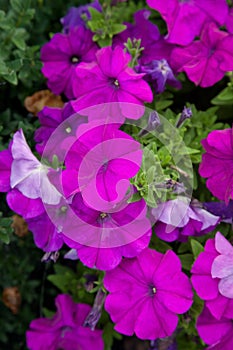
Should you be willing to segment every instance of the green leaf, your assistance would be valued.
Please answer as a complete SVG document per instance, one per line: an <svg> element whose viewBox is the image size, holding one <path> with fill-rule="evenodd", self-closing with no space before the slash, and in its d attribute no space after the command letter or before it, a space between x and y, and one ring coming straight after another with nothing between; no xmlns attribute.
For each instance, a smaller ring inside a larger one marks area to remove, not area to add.
<svg viewBox="0 0 233 350"><path fill-rule="evenodd" d="M113 24L111 28L111 32L110 34L114 35L120 33L126 29L126 25L120 24L114 24L114 26Z"/></svg>
<svg viewBox="0 0 233 350"><path fill-rule="evenodd" d="M25 29L21 28L17 28L19 29L15 30L14 34L11 39L13 43L14 43L17 48L19 48L19 49L24 51L26 49L26 45L25 41L26 33Z"/></svg>
<svg viewBox="0 0 233 350"><path fill-rule="evenodd" d="M211 103L217 105L233 105L233 86L230 85L227 87L219 93L216 97L211 100Z"/></svg>
<svg viewBox="0 0 233 350"><path fill-rule="evenodd" d="M142 198L139 193L140 192L135 192L137 193L134 193L132 197L130 197L127 201L127 203L132 203L137 202L142 199Z"/></svg>
<svg viewBox="0 0 233 350"><path fill-rule="evenodd" d="M191 243L192 252L193 252L194 259L196 259L200 253L204 251L204 248L201 243L196 240L192 239L191 239L190 243Z"/></svg>
<svg viewBox="0 0 233 350"><path fill-rule="evenodd" d="M88 10L91 16L91 21L95 21L99 20L103 18L103 14L95 9L96 8L90 7L88 7ZM89 20L88 22L90 22Z"/></svg>
<svg viewBox="0 0 233 350"><path fill-rule="evenodd" d="M9 74L5 75L3 75L3 78L10 83L14 85L17 85L18 81L17 75L15 71L11 71Z"/></svg>
<svg viewBox="0 0 233 350"><path fill-rule="evenodd" d="M192 266L194 261L193 259L193 255L191 254L181 254L183 255L179 255L180 261L181 259L182 268L185 270L191 271L190 270Z"/></svg>

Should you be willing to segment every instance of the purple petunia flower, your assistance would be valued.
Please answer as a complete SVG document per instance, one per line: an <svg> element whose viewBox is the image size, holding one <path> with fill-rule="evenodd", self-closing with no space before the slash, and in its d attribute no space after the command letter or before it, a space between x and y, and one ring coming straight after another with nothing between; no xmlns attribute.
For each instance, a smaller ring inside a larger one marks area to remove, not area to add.
<svg viewBox="0 0 233 350"><path fill-rule="evenodd" d="M175 88L180 89L181 85L180 81L176 79L172 71L172 70L165 59L160 59L162 60L154 60L148 64L143 66L143 65L139 66L139 72L147 74L145 76L145 80L151 83L156 93L160 94L161 93L165 90L165 85L167 84Z"/></svg>
<svg viewBox="0 0 233 350"><path fill-rule="evenodd" d="M77 89L79 84L75 78L75 68L82 62L92 62L95 58L95 53L99 47L92 41L92 32L83 27L77 27L71 29L68 34L62 34L58 33L53 36L51 40L42 47L41 52L41 59L43 63L42 73L48 80L48 87L56 94L64 93L69 99L75 98L74 91L74 81Z"/></svg>
<svg viewBox="0 0 233 350"><path fill-rule="evenodd" d="M156 221L155 228L155 232L158 237L166 241L171 242L176 240L185 241L188 239L188 236L199 236L207 233L211 231L217 225L219 221L219 217L215 216L202 208L194 201L189 205L187 201L180 199L170 200L164 203L159 204L157 207L152 209L151 212Z"/></svg>
<svg viewBox="0 0 233 350"><path fill-rule="evenodd" d="M37 142L36 147L37 152L42 155L45 148L47 142L52 134L60 124L62 124L63 132L63 142L68 137L74 136L76 134L77 128L80 125L87 122L87 118L83 116L78 115L74 116L75 112L72 107L70 101L62 108L56 108L44 107L43 110L38 113L38 118L42 126L36 130L35 133L34 140ZM52 151L50 146L50 154L58 154L57 149L58 145L56 143L54 151ZM71 119L67 119L71 116L74 117ZM68 123L63 123L66 119ZM59 132L62 132L61 127ZM46 154L48 151L46 148ZM52 142L49 143L52 144Z"/></svg>
<svg viewBox="0 0 233 350"><path fill-rule="evenodd" d="M229 318L233 318L233 299L226 297L222 295L219 289L219 284L221 279L214 277L212 273L213 263L221 254L219 251L219 245L222 246L222 245L219 241L225 240L223 236L219 233L216 233L215 239L211 239L207 240L204 248L204 252L201 252L195 262L191 270L192 275L191 279L193 286L197 293L200 298L205 301L206 306L214 317L219 320L223 317ZM229 245L229 241L223 245Z"/></svg>
<svg viewBox="0 0 233 350"><path fill-rule="evenodd" d="M210 345L206 350L232 350L233 346L233 323L231 319L222 318L218 320L209 312L208 308L204 307L203 311L198 318L197 321L196 327L200 337L202 338L204 342Z"/></svg>
<svg viewBox="0 0 233 350"><path fill-rule="evenodd" d="M125 259L118 267L111 271L107 271L104 280L104 286L109 292L105 304L105 308L115 325L115 330L123 334L130 336L135 332L136 336L141 339L148 339L152 340L169 336L173 333L177 326L178 322L178 318L177 314L181 314L187 311L191 307L193 295L191 285L189 279L181 270L181 264L179 259L174 252L168 251L164 254L159 253L154 250L146 249L136 258L132 259Z"/></svg>
<svg viewBox="0 0 233 350"><path fill-rule="evenodd" d="M74 109L78 111L91 106L109 102L127 102L128 106L131 104L143 106L144 102L151 102L153 98L153 95L148 83L143 80L144 74L137 74L132 68L128 67L131 58L129 54L124 52L124 51L120 46L113 49L110 47L104 47L96 53L96 58L97 62L87 63L80 64L76 69L76 78L77 84L74 84L74 93L77 100L72 103ZM136 119L141 117L144 111L142 108L138 108L138 113L129 116ZM125 112L127 117L128 109L126 105ZM136 112L137 108L134 108L134 112ZM123 103L121 108L124 108Z"/></svg>
<svg viewBox="0 0 233 350"><path fill-rule="evenodd" d="M28 225L29 230L32 232L34 240L36 246L46 252L54 252L58 250L62 247L63 243L63 237L61 233L57 229L54 225L45 211L40 215L32 218L27 218L26 221Z"/></svg>
<svg viewBox="0 0 233 350"><path fill-rule="evenodd" d="M26 332L27 346L30 350L55 350L59 349L74 350L88 350L93 349L100 350L104 350L104 344L102 338L102 331L98 330L92 330L89 328L83 326L85 319L92 308L86 304L74 303L72 299L69 295L61 294L57 296L56 301L57 312L51 319L47 318L41 318L33 320L30 324L30 329Z"/></svg>
<svg viewBox="0 0 233 350"><path fill-rule="evenodd" d="M220 25L223 25L227 16L228 8L226 0L173 0L147 0L148 5L159 12L167 24L168 30L168 41L175 44L186 45L191 43L195 37L199 35L204 23L211 20Z"/></svg>
<svg viewBox="0 0 233 350"><path fill-rule="evenodd" d="M144 65L149 63L154 60L167 59L168 61L174 46L166 41L160 34L158 27L153 23L149 21L150 14L151 12L145 9L137 11L134 15L135 24L129 23L125 23L128 27L122 32L113 37L113 47L120 46L124 49L124 43L126 43L129 37L132 41L135 39L141 39L141 45L140 45L143 49L138 60L140 64Z"/></svg>
<svg viewBox="0 0 233 350"><path fill-rule="evenodd" d="M178 72L184 71L192 82L203 87L208 87L213 85L224 77L225 73L233 70L233 55L232 51L233 43L233 36L223 31L219 30L215 23L207 23L204 27L201 33L200 40L196 40L188 46L183 48L175 48L172 53L171 60L173 69Z"/></svg>
<svg viewBox="0 0 233 350"><path fill-rule="evenodd" d="M8 149L4 150L0 152L0 192L6 192L10 191L11 187L10 185L10 181L11 167L13 160L11 152L11 144L10 144Z"/></svg>
<svg viewBox="0 0 233 350"><path fill-rule="evenodd" d="M220 202L207 202L203 203L204 208L212 214L220 217L222 222L231 223L232 225L233 221L233 201L231 200L230 200L228 205L226 205L226 203L222 201Z"/></svg>
<svg viewBox="0 0 233 350"><path fill-rule="evenodd" d="M232 129L225 129L223 130L215 130L209 133L206 139L202 140L202 144L206 152L202 157L202 161L199 168L199 173L202 177L207 178L206 185L213 195L219 199L224 200L228 205L229 199L233 199L233 138Z"/></svg>
<svg viewBox="0 0 233 350"><path fill-rule="evenodd" d="M65 217L64 217L62 230L65 243L71 248L76 249L78 258L87 266L91 268L95 268L103 270L110 270L117 266L121 261L123 256L129 258L137 256L140 252L148 246L151 235L151 226L150 222L146 217L147 209L145 201L143 199L137 202L128 204L125 202L116 208L114 212L105 212L97 211L87 206L83 200L81 194L77 193L73 199L70 209L68 209Z"/></svg>
<svg viewBox="0 0 233 350"><path fill-rule="evenodd" d="M87 5L83 5L78 7L70 7L67 14L60 20L63 26L63 30L66 34L69 32L70 28L73 28L77 26L85 26L86 22L82 17L83 16L87 19L85 20L90 20L91 16L89 11L89 7L91 7L99 11L100 13L102 10L101 6L98 1L99 0L95 0Z"/></svg>

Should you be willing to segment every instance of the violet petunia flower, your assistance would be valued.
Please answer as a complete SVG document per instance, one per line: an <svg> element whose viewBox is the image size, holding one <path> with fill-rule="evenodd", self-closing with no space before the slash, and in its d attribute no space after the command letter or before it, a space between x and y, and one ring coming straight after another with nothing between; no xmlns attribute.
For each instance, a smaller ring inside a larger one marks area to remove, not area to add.
<svg viewBox="0 0 233 350"><path fill-rule="evenodd" d="M18 130L14 135L11 149L13 161L11 166L10 185L12 189L16 188L25 196L31 199L41 198L45 203L50 204L58 204L62 195L58 191L51 183L48 177L49 167L40 163L38 159L34 155L31 151L26 141L22 130Z"/></svg>
<svg viewBox="0 0 233 350"><path fill-rule="evenodd" d="M0 152L0 192L6 192L10 191L11 188L10 183L11 167L13 160L11 152L11 143L7 149Z"/></svg>
<svg viewBox="0 0 233 350"><path fill-rule="evenodd" d="M208 308L204 307L203 311L198 318L197 321L196 327L199 335L204 342L209 345L205 350L232 350L233 346L233 324L232 319L222 318L218 320L209 312Z"/></svg>
<svg viewBox="0 0 233 350"><path fill-rule="evenodd" d="M51 40L42 47L41 52L41 59L43 63L42 72L48 80L47 84L54 94L59 94L64 93L69 100L75 97L74 90L74 83L75 81L76 89L78 89L79 84L75 78L75 68L82 62L92 62L95 58L95 53L99 47L92 40L92 32L81 26L82 27L71 28L68 34L64 34L58 33L53 36Z"/></svg>
<svg viewBox="0 0 233 350"><path fill-rule="evenodd" d="M152 86L157 94L158 94L162 93L165 89L165 85L167 84L175 88L180 89L182 85L181 85L180 81L176 79L172 71L172 70L165 59L160 59L162 60L154 60L148 64L146 65L140 65L138 68L140 73L145 73L145 80L149 82Z"/></svg>
<svg viewBox="0 0 233 350"><path fill-rule="evenodd" d="M37 217L27 218L26 220L29 230L32 232L34 240L36 246L46 252L53 252L57 251L62 247L63 243L63 238L62 233L58 231L58 230L54 225L45 211L40 215L36 216Z"/></svg>
<svg viewBox="0 0 233 350"><path fill-rule="evenodd" d="M219 245L221 247L226 245L229 246L229 244L220 233L216 233L215 239L208 239L204 247L204 251L200 253L193 265L191 272L192 274L191 281L196 292L201 299L205 301L206 306L214 317L219 320L224 317L227 318L233 318L233 299L225 296L221 294L219 286L221 279L216 277L212 274L212 270L215 259L217 259L217 263L220 255L220 258L222 255L219 251ZM216 272L220 272L219 266L215 265L217 268ZM223 244L220 242L224 242Z"/></svg>
<svg viewBox="0 0 233 350"><path fill-rule="evenodd" d="M123 260L120 265L111 271L107 271L104 280L104 286L110 292L106 299L105 308L115 325L115 330L120 333L131 336L135 333L138 338L152 340L169 336L173 333L177 326L178 322L178 318L177 314L181 314L187 311L191 307L193 295L191 284L187 276L183 273L180 261L176 254L172 251L167 251L165 255L153 250L145 248L137 258Z"/></svg>
<svg viewBox="0 0 233 350"><path fill-rule="evenodd" d="M144 109L139 107L144 105L144 102L151 102L153 99L153 95L148 83L143 80L144 74L137 74L133 69L128 66L131 59L129 54L124 52L123 48L118 46L114 49L107 47L100 49L96 54L96 62L80 64L76 69L76 82L74 85L74 94L77 100L73 101L72 105L75 110L79 111L88 107L103 103L114 102L126 102L125 111L122 113L128 118L128 109L130 104L138 105L138 114L136 108L133 108L135 115L129 115L129 117L136 119L140 118L144 112ZM122 108L124 109L124 104L122 104Z"/></svg>
<svg viewBox="0 0 233 350"><path fill-rule="evenodd" d="M77 7L70 7L67 13L60 21L63 26L63 32L67 34L71 28L73 28L77 26L85 26L86 22L86 21L91 19L91 16L89 11L89 7L91 7L99 11L100 13L102 10L101 5L100 5L98 0L94 0L94 1L88 4L79 6ZM85 19L83 17L84 15Z"/></svg>
<svg viewBox="0 0 233 350"><path fill-rule="evenodd" d="M215 21L219 25L224 25L228 10L228 6L226 0L173 0L147 0L147 4L152 8L160 12L162 18L166 21L168 30L168 41L175 44L183 45L187 45L191 43L195 37L199 35L205 22L210 21Z"/></svg>
<svg viewBox="0 0 233 350"><path fill-rule="evenodd" d="M160 33L158 27L153 23L149 21L151 11L144 9L137 11L134 15L134 19L135 23L124 23L128 27L122 32L113 37L113 47L120 46L124 48L124 43L126 43L129 37L133 41L134 39L141 40L141 45L140 45L143 49L138 60L140 64L144 65L149 63L154 60L158 60L163 59L169 60L172 50L174 46L166 41Z"/></svg>
<svg viewBox="0 0 233 350"><path fill-rule="evenodd" d="M92 308L88 304L74 303L70 295L62 294L57 296L55 303L56 303L57 311L52 318L41 318L33 320L30 324L30 328L26 333L27 347L31 350L55 350L59 349L74 350L88 350L93 349L100 350L104 350L104 343L102 339L102 331L98 330L93 331L89 328L83 326L85 319Z"/></svg>
<svg viewBox="0 0 233 350"><path fill-rule="evenodd" d="M201 33L200 39L183 48L175 48L172 53L171 57L172 67L175 72L185 72L190 80L201 87L208 87L213 85L222 79L227 71L233 71L233 55L232 51L233 43L233 36L221 30L219 30L215 23L206 23Z"/></svg>
<svg viewBox="0 0 233 350"><path fill-rule="evenodd" d="M67 215L64 218L62 230L65 243L71 248L75 249L77 253L77 257L81 260L83 264L91 268L96 268L102 270L110 270L116 267L121 261L123 257L131 258L136 256L149 245L151 234L151 226L150 221L146 218L147 210L146 204L143 199L137 202L128 204L124 202L113 212L105 212L97 211L87 206L83 200L81 194L77 193L74 197L70 207L67 211ZM74 259L74 254L71 255Z"/></svg>
<svg viewBox="0 0 233 350"><path fill-rule="evenodd" d="M215 216L202 208L194 201L189 204L186 200L178 199L170 200L166 202L160 204L155 208L151 209L151 213L156 221L155 227L154 229L156 234L159 238L164 240L170 242L177 240L182 241L187 241L189 236L198 236L203 235L209 232L216 227L219 221L219 217Z"/></svg>
<svg viewBox="0 0 233 350"><path fill-rule="evenodd" d="M207 202L203 203L203 207L208 211L213 214L213 215L218 216L221 218L221 222L224 222L232 224L233 222L233 202L231 199L227 205L226 204L226 203L222 201L220 202Z"/></svg>
<svg viewBox="0 0 233 350"><path fill-rule="evenodd" d="M209 133L206 139L202 140L202 144L206 152L203 154L201 163L199 169L199 173L202 177L207 178L206 185L213 195L220 200L224 200L228 204L229 200L233 198L233 138L232 129L228 129L220 130L215 130Z"/></svg>

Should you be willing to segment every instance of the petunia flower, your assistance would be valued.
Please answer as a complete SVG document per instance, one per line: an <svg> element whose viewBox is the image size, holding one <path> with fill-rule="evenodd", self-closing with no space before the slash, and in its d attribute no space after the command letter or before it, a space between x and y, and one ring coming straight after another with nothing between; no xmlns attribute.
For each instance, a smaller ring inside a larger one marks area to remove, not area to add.
<svg viewBox="0 0 233 350"><path fill-rule="evenodd" d="M176 48L172 51L171 60L173 69L177 72L185 72L190 80L201 87L208 87L213 85L222 79L227 71L233 71L233 55L232 51L233 43L233 36L223 31L219 30L215 23L206 23L201 33L200 39L183 48Z"/></svg>
<svg viewBox="0 0 233 350"><path fill-rule="evenodd" d="M168 30L168 36L167 40L172 43L183 45L187 45L191 43L195 37L199 35L205 22L210 21L215 21L219 25L223 25L227 16L228 8L226 0L187 0L147 0L147 4L152 8L158 11L166 22Z"/></svg>
<svg viewBox="0 0 233 350"><path fill-rule="evenodd" d="M222 201L218 202L207 202L203 203L203 207L208 211L213 214L213 215L218 216L221 218L221 222L224 222L232 224L233 222L233 202L231 199L227 205L226 204L226 203Z"/></svg>
<svg viewBox="0 0 233 350"><path fill-rule="evenodd" d="M127 27L124 31L118 34L113 37L113 47L120 46L123 48L129 37L133 41L134 39L141 40L141 45L140 45L143 49L138 59L139 65L144 65L149 63L154 60L158 60L163 59L169 60L172 50L174 46L166 41L160 33L158 27L153 23L149 21L149 18L151 13L148 9L144 9L137 11L134 15L134 19L135 23L124 23Z"/></svg>
<svg viewBox="0 0 233 350"><path fill-rule="evenodd" d="M214 317L205 306L197 321L196 327L199 335L204 342L209 345L205 350L232 350L233 346L233 324L232 319L222 318L219 320Z"/></svg>
<svg viewBox="0 0 233 350"><path fill-rule="evenodd" d="M137 258L123 260L120 265L113 270L107 271L104 280L104 286L110 292L106 299L105 308L115 325L115 330L126 335L131 336L135 333L138 338L152 340L169 336L173 333L177 326L178 322L178 318L177 314L181 314L187 311L191 307L192 303L193 294L190 282L187 276L182 272L180 260L173 251L167 251L165 255L150 249L144 249Z"/></svg>
<svg viewBox="0 0 233 350"><path fill-rule="evenodd" d="M226 17L226 22L225 24L227 29L229 33L233 34L233 8L230 8L228 14L227 19Z"/></svg>
<svg viewBox="0 0 233 350"><path fill-rule="evenodd" d="M58 33L53 36L51 40L42 47L41 52L41 59L43 63L42 72L48 80L47 84L54 94L64 93L68 99L74 98L74 82L79 85L75 79L75 68L82 62L92 62L95 58L95 53L99 47L92 41L92 32L81 26L70 29L69 34L62 34Z"/></svg>
<svg viewBox="0 0 233 350"><path fill-rule="evenodd" d="M88 4L79 6L77 7L70 7L67 13L60 21L63 26L63 32L67 34L71 28L73 28L77 26L85 26L86 24L86 20L90 20L91 16L89 11L89 7L91 7L99 11L100 13L102 10L101 5L100 5L98 0L94 0L94 1Z"/></svg>
<svg viewBox="0 0 233 350"><path fill-rule="evenodd" d="M50 204L56 204L60 202L61 195L54 186L50 182L47 175L50 169L48 166L41 164L31 151L26 141L22 130L18 130L14 135L11 149L13 161L11 166L10 185L12 189L15 188L19 190L23 195L31 199L41 198L45 203Z"/></svg>
<svg viewBox="0 0 233 350"><path fill-rule="evenodd" d="M34 139L36 142L36 149L39 154L42 155L48 141L50 137L53 133L58 127L58 126L62 124L59 130L60 136L61 138L61 133L63 128L63 141L68 137L75 135L77 130L78 126L86 122L87 122L87 118L83 116L77 115L72 107L70 101L62 108L56 108L44 107L42 111L38 113L38 118L40 122L41 126L35 131ZM56 145L54 151L50 151L51 154L58 154L57 149L58 145L55 141ZM46 148L46 154L48 151ZM68 118L72 116L72 118Z"/></svg>
<svg viewBox="0 0 233 350"><path fill-rule="evenodd" d="M219 260L219 255L221 258L222 254L218 251L223 247L226 252L225 245L229 249L229 244L222 235L218 232L215 237L215 239L211 239L207 240L204 248L204 252L201 252L194 263L191 272L192 274L191 281L195 290L200 298L205 301L206 306L214 317L219 320L223 317L228 318L233 318L233 299L225 296L221 293L221 289L219 288L220 278L217 278L213 272L218 272L222 269L215 269L215 268L219 266L215 265L214 269L214 271L212 270L215 259Z"/></svg>
<svg viewBox="0 0 233 350"><path fill-rule="evenodd" d="M162 60L154 60L148 64L139 66L138 68L140 73L145 73L145 80L151 83L156 93L158 94L162 93L165 89L165 85L167 84L175 88L180 89L181 85L180 81L176 79L172 71L172 70L165 59L160 59Z"/></svg>
<svg viewBox="0 0 233 350"><path fill-rule="evenodd" d="M133 69L128 66L131 59L130 55L124 52L123 48L119 47L113 49L110 47L106 47L99 50L96 54L96 62L80 64L76 69L76 83L74 85L74 94L77 100L71 102L74 110L79 111L88 107L109 102L126 102L128 106L126 104L125 111L126 117L130 117L134 119L138 119L142 116L144 109L138 107L138 114L136 108L133 108L135 115L128 115L128 109L130 104L141 106L143 106L144 102L151 102L153 98L153 95L148 83L143 80L144 74L137 74ZM121 108L125 108L123 104Z"/></svg>
<svg viewBox="0 0 233 350"><path fill-rule="evenodd" d="M65 160L66 169L65 173L67 179L63 181L65 187L67 183L71 184L74 183L73 193L78 190L81 191L83 197L86 203L91 207L95 209L104 211L110 209L122 200L130 186L129 179L134 176L139 171L142 159L142 154L141 145L130 136L119 129L120 124L107 123L98 125L93 122L80 127L78 133L77 140L67 153ZM74 176L75 171L78 174Z"/></svg>
<svg viewBox="0 0 233 350"><path fill-rule="evenodd" d="M233 198L233 138L232 129L225 129L223 130L215 130L209 133L206 139L202 140L202 144L206 152L203 154L201 163L199 169L199 173L202 177L207 178L206 185L213 195L217 197L220 200L224 200L228 204L229 200Z"/></svg>
<svg viewBox="0 0 233 350"><path fill-rule="evenodd" d="M179 198L179 199L170 200L166 202L160 204L155 208L151 209L151 213L156 221L155 227L154 229L157 236L162 239L166 241L171 242L176 240L185 241L188 239L188 236L198 236L203 235L211 231L217 225L219 221L219 217L215 216L202 208L201 208L199 204L194 201L189 204L187 200Z"/></svg>
<svg viewBox="0 0 233 350"><path fill-rule="evenodd" d="M76 249L77 257L81 260L83 264L91 268L96 268L102 270L110 270L117 266L121 261L123 256L130 258L136 256L144 249L148 247L151 235L151 226L150 221L146 218L147 210L146 204L143 199L134 203L127 204L126 200L112 212L103 212L95 210L87 206L78 192L74 197L71 205L67 210L66 215L60 223L64 241L71 248Z"/></svg>
<svg viewBox="0 0 233 350"><path fill-rule="evenodd" d="M29 350L55 350L59 349L74 350L88 350L93 349L100 350L104 350L104 344L102 338L102 331L98 330L92 330L89 328L83 326L85 319L92 308L86 304L74 303L71 297L65 294L61 294L57 296L55 303L56 303L57 311L51 319L47 318L41 318L33 320L30 324L30 329L26 332L27 346Z"/></svg>

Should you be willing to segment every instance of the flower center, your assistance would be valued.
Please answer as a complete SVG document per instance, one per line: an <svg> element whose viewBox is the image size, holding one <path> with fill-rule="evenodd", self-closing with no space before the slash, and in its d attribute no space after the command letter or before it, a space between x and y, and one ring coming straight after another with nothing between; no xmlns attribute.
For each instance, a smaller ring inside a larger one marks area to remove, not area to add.
<svg viewBox="0 0 233 350"><path fill-rule="evenodd" d="M119 81L117 80L119 79L114 78L110 78L109 81L110 81L110 85L116 89L119 89L120 85Z"/></svg>
<svg viewBox="0 0 233 350"><path fill-rule="evenodd" d="M157 290L155 286L151 284L149 287L149 295L152 297L156 294Z"/></svg>
<svg viewBox="0 0 233 350"><path fill-rule="evenodd" d="M72 64L76 64L79 63L80 60L79 59L77 56L73 55L70 59L70 60Z"/></svg>
<svg viewBox="0 0 233 350"><path fill-rule="evenodd" d="M72 130L71 127L68 127L65 129L66 133L69 133L67 134L71 133Z"/></svg>
<svg viewBox="0 0 233 350"><path fill-rule="evenodd" d="M101 213L100 214L101 219L103 219L107 217L107 214L103 212Z"/></svg>

